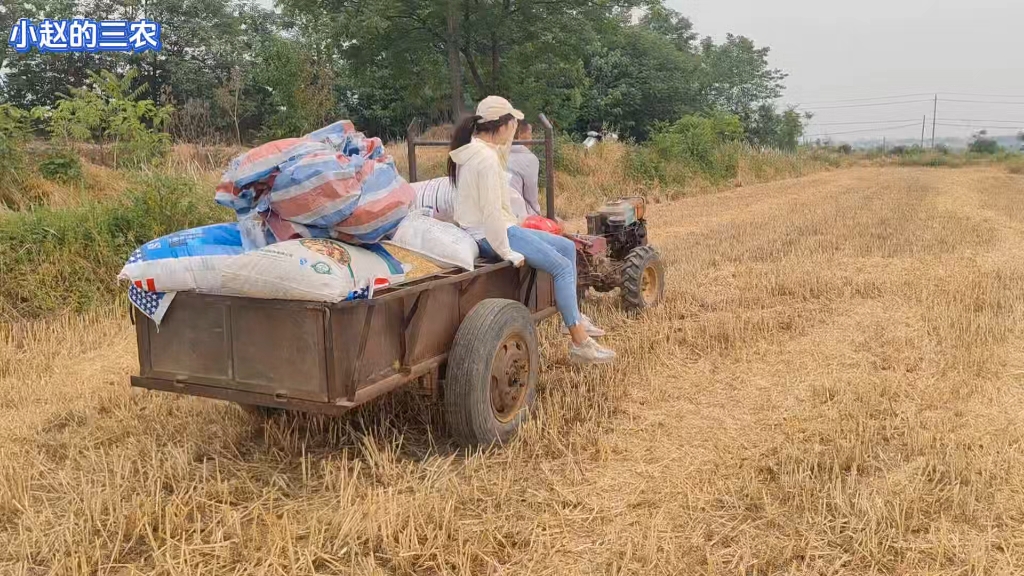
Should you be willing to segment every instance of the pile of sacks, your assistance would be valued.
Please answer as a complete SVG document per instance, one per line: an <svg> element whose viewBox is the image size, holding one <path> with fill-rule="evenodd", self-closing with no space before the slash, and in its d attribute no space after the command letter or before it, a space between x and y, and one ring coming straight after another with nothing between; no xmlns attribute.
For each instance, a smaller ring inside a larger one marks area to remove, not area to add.
<svg viewBox="0 0 1024 576"><path fill-rule="evenodd" d="M232 160L216 190L215 200L235 211L238 221L176 232L147 243L135 251L117 277L130 283L128 296L136 307L159 325L179 290L255 298L328 302L372 298L374 291L447 268L457 267L472 270L479 251L474 240L455 225L434 218L434 209L417 209L417 192L401 177L379 138L367 138L348 121L341 121L302 137L274 141L253 149ZM409 256L424 255L431 265Z"/></svg>

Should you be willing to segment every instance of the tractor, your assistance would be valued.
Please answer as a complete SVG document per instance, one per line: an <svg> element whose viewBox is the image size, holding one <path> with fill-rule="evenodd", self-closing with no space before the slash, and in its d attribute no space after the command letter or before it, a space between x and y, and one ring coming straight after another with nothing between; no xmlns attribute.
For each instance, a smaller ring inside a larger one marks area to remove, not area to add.
<svg viewBox="0 0 1024 576"><path fill-rule="evenodd" d="M647 223L645 218L647 203L643 197L619 198L606 203L600 210L587 215L587 234L566 234L577 246L578 293L583 300L590 288L598 292L609 292L620 288L623 308L631 312L638 312L657 305L663 300L665 287L665 268L657 250L648 243Z"/></svg>

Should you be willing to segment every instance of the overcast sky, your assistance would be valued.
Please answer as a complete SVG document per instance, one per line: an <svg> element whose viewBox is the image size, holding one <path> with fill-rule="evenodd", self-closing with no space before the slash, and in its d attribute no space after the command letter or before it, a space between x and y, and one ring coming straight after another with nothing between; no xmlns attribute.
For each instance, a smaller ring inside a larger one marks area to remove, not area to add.
<svg viewBox="0 0 1024 576"><path fill-rule="evenodd" d="M870 129L874 132L837 135L836 140L878 136L919 137L921 116L928 115L928 137L931 130L932 102L920 102L891 106L822 109L827 106L880 103L885 101L825 102L838 100L940 92L1000 96L984 97L939 94L939 123L968 124L972 127L938 126L938 136L969 135L972 128L1007 127L992 133L1011 134L1024 126L1024 0L667 0L668 5L691 18L698 33L720 40L729 32L749 36L759 45L771 46L771 63L789 72L785 101L817 112L809 133L814 134ZM988 104L972 102L949 102L942 99L1000 101L1014 104ZM897 120L892 124L834 124L842 122L880 121ZM958 120L1009 120L1014 123L965 123ZM930 100L930 96L913 96L889 101ZM893 129L888 127L917 121L915 128Z"/></svg>

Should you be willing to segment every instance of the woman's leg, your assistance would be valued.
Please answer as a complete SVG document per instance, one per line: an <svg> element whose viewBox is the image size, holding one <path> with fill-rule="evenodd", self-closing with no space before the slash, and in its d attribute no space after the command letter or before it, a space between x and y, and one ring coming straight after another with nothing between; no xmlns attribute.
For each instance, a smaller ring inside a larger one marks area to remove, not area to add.
<svg viewBox="0 0 1024 576"><path fill-rule="evenodd" d="M572 272L578 283L577 268L577 251L576 244L570 239L563 236L536 230L525 229L526 232L532 234L536 237L554 248L564 257L572 263L573 268ZM604 332L599 328L588 318L581 311L580 318L586 333L599 336L604 335ZM577 300L579 293L577 290Z"/></svg>
<svg viewBox="0 0 1024 576"><path fill-rule="evenodd" d="M529 230L514 226L508 229L508 236L511 249L523 255L528 265L551 275L554 280L556 305L566 326L574 329L580 322L580 314L577 300L576 287L575 252L574 247L572 258L568 258L545 239L537 236L540 234L555 237L546 233Z"/></svg>
<svg viewBox="0 0 1024 576"><path fill-rule="evenodd" d="M566 237L537 230L523 229L528 233L533 235L542 241L551 246L561 255L571 262L574 278L576 274L577 257L576 246L574 242Z"/></svg>

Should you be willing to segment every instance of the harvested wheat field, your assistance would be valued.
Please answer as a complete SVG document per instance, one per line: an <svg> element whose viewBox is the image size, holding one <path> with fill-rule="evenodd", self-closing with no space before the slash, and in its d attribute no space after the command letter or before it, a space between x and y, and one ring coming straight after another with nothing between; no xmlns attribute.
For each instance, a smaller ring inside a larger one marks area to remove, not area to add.
<svg viewBox="0 0 1024 576"><path fill-rule="evenodd" d="M608 340L623 356L614 368L571 369L556 324L546 324L540 411L519 439L505 448L465 456L436 438L437 416L414 398L396 397L339 420L284 416L264 426L229 404L128 389L128 375L135 367L133 334L125 316L116 312L7 330L0 350L0 574L758 574L1021 574L1024 562L1024 178L992 170L859 168L653 206L651 229L671 274L666 305L640 320L628 320L606 299L591 301L589 310L614 334Z"/></svg>

